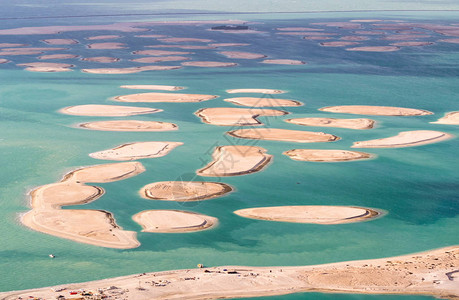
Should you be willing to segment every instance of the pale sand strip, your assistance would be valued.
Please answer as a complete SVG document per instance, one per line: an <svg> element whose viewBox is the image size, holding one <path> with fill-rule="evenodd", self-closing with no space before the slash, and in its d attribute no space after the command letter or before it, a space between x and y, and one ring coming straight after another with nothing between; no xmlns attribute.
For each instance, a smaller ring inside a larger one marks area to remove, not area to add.
<svg viewBox="0 0 459 300"><path fill-rule="evenodd" d="M17 66L26 66L25 70L33 72L62 72L73 71L69 68L74 67L74 65L62 63L37 62L31 62L33 63L29 63L17 64Z"/></svg>
<svg viewBox="0 0 459 300"><path fill-rule="evenodd" d="M264 60L260 63L271 64L289 65L302 65L306 63L304 61L288 59L266 59L268 60Z"/></svg>
<svg viewBox="0 0 459 300"><path fill-rule="evenodd" d="M128 74L137 73L145 71L155 71L170 70L179 69L182 67L180 66L143 66L142 67L138 67L116 68L108 68L86 69L82 69L81 71L86 73L99 74Z"/></svg>
<svg viewBox="0 0 459 300"><path fill-rule="evenodd" d="M357 42L339 41L334 41L330 42L324 42L318 43L322 46L327 47L341 47L355 45L360 44Z"/></svg>
<svg viewBox="0 0 459 300"><path fill-rule="evenodd" d="M97 36L93 36L85 38L88 40L100 40L113 39L117 39L122 37L119 35L99 35Z"/></svg>
<svg viewBox="0 0 459 300"><path fill-rule="evenodd" d="M390 45L397 46L425 46L432 45L435 43L431 42L413 41L408 41L404 42L401 42L393 43Z"/></svg>
<svg viewBox="0 0 459 300"><path fill-rule="evenodd" d="M11 56L30 55L36 55L44 53L42 51L34 50L28 50L24 48L24 50L19 50L9 51L5 51L8 49L2 49L4 50L0 51L0 56Z"/></svg>
<svg viewBox="0 0 459 300"><path fill-rule="evenodd" d="M192 52L178 51L157 50L140 50L138 51L134 51L133 54L142 55L161 56L179 55L183 55L192 54Z"/></svg>
<svg viewBox="0 0 459 300"><path fill-rule="evenodd" d="M176 86L158 85L122 85L121 88L130 89L139 89L158 90L171 91L182 90L186 88L184 87Z"/></svg>
<svg viewBox="0 0 459 300"><path fill-rule="evenodd" d="M284 129L268 128L252 128L250 129L240 129L227 132L228 135L239 138L250 139L265 140L282 141L291 142L306 143L327 142L336 141L340 139L339 137L321 132L317 132L303 131Z"/></svg>
<svg viewBox="0 0 459 300"><path fill-rule="evenodd" d="M342 150L332 150L310 149L294 149L287 151L283 152L283 154L289 156L291 159L299 161L320 162L337 162L358 160L371 158L373 156L368 153L352 151Z"/></svg>
<svg viewBox="0 0 459 300"><path fill-rule="evenodd" d="M341 206L319 206L308 205L304 206L287 206L265 207L251 208L234 211L234 213L245 218L258 219L272 221L298 223L321 224L327 225L359 222L374 218L380 215L382 213L375 210L361 207Z"/></svg>
<svg viewBox="0 0 459 300"><path fill-rule="evenodd" d="M147 48L174 48L190 50L210 49L214 49L218 48L213 46L195 45L185 45L174 44L170 45L158 45L144 46Z"/></svg>
<svg viewBox="0 0 459 300"><path fill-rule="evenodd" d="M119 58L109 57L87 57L80 60L85 61L86 61L102 63L112 63L116 62L120 60Z"/></svg>
<svg viewBox="0 0 459 300"><path fill-rule="evenodd" d="M253 107L290 107L301 106L304 104L299 101L287 99L277 99L266 97L263 98L259 97L237 97L235 98L230 98L224 99L224 101L232 103L236 105L242 106Z"/></svg>
<svg viewBox="0 0 459 300"><path fill-rule="evenodd" d="M38 57L38 59L42 60L53 59L70 59L79 57L78 55L70 54L53 54L49 55L43 55Z"/></svg>
<svg viewBox="0 0 459 300"><path fill-rule="evenodd" d="M169 43L173 43L190 42L198 42L209 43L214 41L210 39L195 38L177 37L170 37L168 38L162 38L158 39L159 41Z"/></svg>
<svg viewBox="0 0 459 300"><path fill-rule="evenodd" d="M10 52L19 51L25 51L23 50L32 51L58 51L69 50L69 48L65 48L59 47L60 48L54 47L32 47L24 48L18 47L20 48L12 48L2 49L2 51L7 51L5 52L12 51Z"/></svg>
<svg viewBox="0 0 459 300"><path fill-rule="evenodd" d="M230 89L225 91L228 93L254 93L271 94L279 94L286 93L285 91L272 89Z"/></svg>
<svg viewBox="0 0 459 300"><path fill-rule="evenodd" d="M134 143L128 143L118 146L114 148L89 154L90 157L97 159L123 161L142 159L149 158L154 158L161 157L166 155L176 147L184 144L180 142L136 142Z"/></svg>
<svg viewBox="0 0 459 300"><path fill-rule="evenodd" d="M192 212L175 210L148 210L139 213L133 216L133 220L143 227L143 232L170 233L180 233L205 230L218 224L218 219L213 217Z"/></svg>
<svg viewBox="0 0 459 300"><path fill-rule="evenodd" d="M209 44L209 46L214 47L232 47L247 46L251 44L243 43L211 43L213 44Z"/></svg>
<svg viewBox="0 0 459 300"><path fill-rule="evenodd" d="M28 44L12 43L0 43L0 48L5 48L14 47L12 48L21 47L25 47L29 46Z"/></svg>
<svg viewBox="0 0 459 300"><path fill-rule="evenodd" d="M192 201L198 201L211 199L230 193L233 189L232 187L224 183L212 182L184 181L166 181L164 182L157 182L146 185L140 190L140 194L143 198L156 200L185 202Z"/></svg>
<svg viewBox="0 0 459 300"><path fill-rule="evenodd" d="M236 108L232 108L220 107L218 108L206 108L198 110L195 115L201 118L203 122L214 125L225 126L231 126L262 125L263 123L258 120L257 117L262 116L279 116L284 115L289 113L281 110L265 109L256 109Z"/></svg>
<svg viewBox="0 0 459 300"><path fill-rule="evenodd" d="M445 116L434 122L432 122L430 123L439 124L458 125L459 125L459 111L454 111L446 114L445 115Z"/></svg>
<svg viewBox="0 0 459 300"><path fill-rule="evenodd" d="M145 169L141 163L137 162L124 162L122 163L116 163L97 165L81 168L71 172L65 175L62 181L64 182L85 183L105 183L117 181L129 178L137 175L145 171Z"/></svg>
<svg viewBox="0 0 459 300"><path fill-rule="evenodd" d="M279 27L281 28L276 28L276 30L281 31L324 31L324 29L313 28L309 27Z"/></svg>
<svg viewBox="0 0 459 300"><path fill-rule="evenodd" d="M273 155L266 154L267 150L261 147L249 146L220 146L222 147L217 147L212 155L213 161L211 162L203 168L197 170L196 174L203 176L210 176L214 177L227 176L236 176L248 174L260 171L267 166L272 159Z"/></svg>
<svg viewBox="0 0 459 300"><path fill-rule="evenodd" d="M158 62L177 61L182 61L191 59L189 57L179 56L160 56L158 57L146 57L134 59L130 60L132 61L140 63L154 63Z"/></svg>
<svg viewBox="0 0 459 300"><path fill-rule="evenodd" d="M218 53L223 55L227 57L227 58L240 59L258 59L267 57L266 55L254 53L247 52L233 51L220 51L222 52L218 52Z"/></svg>
<svg viewBox="0 0 459 300"><path fill-rule="evenodd" d="M151 93L142 93L126 95L118 96L114 97L114 100L120 102L150 102L148 103L157 102L175 102L179 103L184 102L198 102L207 101L219 97L215 95L191 94L165 93L159 93L153 92Z"/></svg>
<svg viewBox="0 0 459 300"><path fill-rule="evenodd" d="M89 282L56 286L54 290L64 288L56 292L48 287L44 288L0 293L1 299L12 300L21 297L25 299L30 295L38 298L55 299L61 294L67 295L68 291L90 290L99 295L98 289L113 297L141 300L160 299L182 299L193 300L271 296L303 292L357 293L368 294L403 294L426 295L451 299L459 296L459 279L457 267L459 263L459 245L426 252L394 257L317 265L292 267L265 267L225 266L200 269L191 269L139 274ZM111 290L107 288L113 286Z"/></svg>
<svg viewBox="0 0 459 300"><path fill-rule="evenodd" d="M356 114L371 115L394 116L415 116L430 115L434 113L425 110L417 109L397 107L377 106L351 105L347 105L345 106L333 106L321 108L318 110L323 111L337 113L343 113Z"/></svg>
<svg viewBox="0 0 459 300"><path fill-rule="evenodd" d="M71 45L80 43L76 40L72 39L44 39L46 40L41 40L45 43L51 45Z"/></svg>
<svg viewBox="0 0 459 300"><path fill-rule="evenodd" d="M0 64L6 63L10 61L9 60L0 58Z"/></svg>
<svg viewBox="0 0 459 300"><path fill-rule="evenodd" d="M207 61L192 61L188 62L184 62L180 64L184 66L204 67L231 67L239 65L237 63L227 62Z"/></svg>
<svg viewBox="0 0 459 300"><path fill-rule="evenodd" d="M347 41L362 41L369 40L369 38L365 36L344 36L340 38L340 40Z"/></svg>
<svg viewBox="0 0 459 300"><path fill-rule="evenodd" d="M79 105L77 106L72 106L63 108L58 112L65 114L83 116L129 116L141 114L147 114L161 112L161 109L157 109L145 107L120 106L114 105Z"/></svg>
<svg viewBox="0 0 459 300"><path fill-rule="evenodd" d="M366 119L362 118L358 119L347 119L325 118L297 118L295 119L285 119L286 122L304 126L325 127L334 127L352 129L360 129L358 130L366 129L370 129L374 127L375 121L370 119Z"/></svg>
<svg viewBox="0 0 459 300"><path fill-rule="evenodd" d="M89 44L86 46L90 49L98 49L96 50L103 49L125 49L126 44L117 42L106 42L104 43L95 43Z"/></svg>
<svg viewBox="0 0 459 300"><path fill-rule="evenodd" d="M93 130L112 131L121 131L144 132L148 132L165 131L176 130L179 128L176 124L164 122L152 121L126 120L114 120L112 121L100 121L84 123L79 125L80 127Z"/></svg>
<svg viewBox="0 0 459 300"><path fill-rule="evenodd" d="M379 139L364 141L354 142L352 148L392 148L407 147L416 146L434 143L442 141L453 138L453 135L446 133L437 131L425 130L419 130L415 131L409 131L401 132L395 136Z"/></svg>
<svg viewBox="0 0 459 300"><path fill-rule="evenodd" d="M391 52L400 50L400 48L395 46L364 46L360 47L357 47L344 49L347 51L351 51L370 52Z"/></svg>

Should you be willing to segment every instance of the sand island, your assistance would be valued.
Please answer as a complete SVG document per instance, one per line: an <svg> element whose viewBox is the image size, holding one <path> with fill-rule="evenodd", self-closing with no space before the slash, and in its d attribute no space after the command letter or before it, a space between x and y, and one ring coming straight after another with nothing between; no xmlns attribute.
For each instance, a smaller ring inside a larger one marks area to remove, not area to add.
<svg viewBox="0 0 459 300"><path fill-rule="evenodd" d="M285 93L285 91L272 89L230 89L225 91L228 93L253 93L270 94L280 94Z"/></svg>
<svg viewBox="0 0 459 300"><path fill-rule="evenodd" d="M364 46L360 47L357 47L344 49L347 51L351 51L370 52L391 52L400 50L400 47L392 46Z"/></svg>
<svg viewBox="0 0 459 300"><path fill-rule="evenodd" d="M321 108L318 110L323 111L337 113L344 113L355 114L370 115L393 116L415 116L430 115L434 113L424 110L418 109L397 107L377 106L351 105L347 105L345 106L333 106Z"/></svg>
<svg viewBox="0 0 459 300"><path fill-rule="evenodd" d="M71 59L80 57L78 55L70 54L51 54L49 55L43 55L38 57L38 59L42 60L57 59Z"/></svg>
<svg viewBox="0 0 459 300"><path fill-rule="evenodd" d="M286 122L304 126L325 127L332 127L352 129L370 129L374 127L375 121L370 119L347 119L325 118L296 118L294 119L285 119Z"/></svg>
<svg viewBox="0 0 459 300"><path fill-rule="evenodd" d="M237 59L258 59L267 57L266 55L254 53L237 51L222 51L220 52L217 53L224 55L228 58Z"/></svg>
<svg viewBox="0 0 459 300"><path fill-rule="evenodd" d="M299 101L287 99L277 99L266 97L261 98L253 97L238 97L234 98L228 98L223 100L240 106L255 107L289 107L300 106L304 104Z"/></svg>
<svg viewBox="0 0 459 300"><path fill-rule="evenodd" d="M25 70L33 72L64 72L73 71L69 68L74 67L74 65L63 63L59 63L39 62L34 62L30 63L16 64L19 66L26 66Z"/></svg>
<svg viewBox="0 0 459 300"><path fill-rule="evenodd" d="M273 155L266 154L267 150L261 147L251 146L220 146L222 147L217 147L212 155L213 161L203 168L199 169L196 173L201 176L211 176L215 177L226 176L235 176L248 174L260 171L267 166L272 159Z"/></svg>
<svg viewBox="0 0 459 300"><path fill-rule="evenodd" d="M207 101L219 97L215 95L189 94L169 93L164 93L152 92L150 93L142 93L126 95L118 96L114 98L115 101L124 102L147 102L151 103L156 102L171 102L175 103L188 102L198 102Z"/></svg>
<svg viewBox="0 0 459 300"><path fill-rule="evenodd" d="M365 221L379 216L381 212L371 209L359 207L343 206L318 206L306 205L304 206L287 206L265 207L252 208L237 210L234 213L240 216L248 218L282 222L321 224L328 225L350 223Z"/></svg>
<svg viewBox="0 0 459 300"><path fill-rule="evenodd" d="M186 88L184 87L177 86L157 85L123 85L119 87L121 88L130 89L138 89L157 90L171 91L182 90Z"/></svg>
<svg viewBox="0 0 459 300"><path fill-rule="evenodd" d="M164 182L157 182L144 186L140 191L140 195L144 198L156 200L188 202L189 201L198 201L211 199L230 193L233 189L232 187L226 184L217 182L191 181L166 181Z"/></svg>
<svg viewBox="0 0 459 300"><path fill-rule="evenodd" d="M205 230L218 224L218 219L213 217L192 212L175 210L148 210L139 213L133 216L133 220L142 226L144 232L169 233L180 233Z"/></svg>
<svg viewBox="0 0 459 300"><path fill-rule="evenodd" d="M133 59L130 61L141 63L152 63L161 62L178 61L182 61L191 59L189 57L181 56L156 56L154 57L145 57L134 59Z"/></svg>
<svg viewBox="0 0 459 300"><path fill-rule="evenodd" d="M459 111L453 111L455 112L450 112L446 114L446 115L435 122L431 122L431 123L438 124L457 125L459 125Z"/></svg>
<svg viewBox="0 0 459 300"><path fill-rule="evenodd" d="M358 160L371 158L373 156L369 153L343 150L333 150L311 149L294 149L292 150L286 151L282 154L289 156L291 159L299 161L320 162L337 162Z"/></svg>
<svg viewBox="0 0 459 300"><path fill-rule="evenodd" d="M143 114L147 114L161 112L161 109L157 109L145 107L120 106L114 105L102 105L91 104L87 105L82 105L66 107L58 111L64 114L83 116L129 116Z"/></svg>
<svg viewBox="0 0 459 300"><path fill-rule="evenodd" d="M128 120L115 120L111 121L98 121L79 124L79 126L86 129L106 131L121 131L144 132L149 132L164 131L177 130L178 126L175 124L166 122L152 121Z"/></svg>
<svg viewBox="0 0 459 300"><path fill-rule="evenodd" d="M258 120L257 117L262 116L279 116L284 115L289 113L281 110L267 109L257 109L235 108L231 108L219 107L217 108L206 108L198 110L195 115L201 118L203 122L214 125L225 126L231 126L262 125L263 123Z"/></svg>
<svg viewBox="0 0 459 300"><path fill-rule="evenodd" d="M231 67L239 65L236 63L228 62L208 61L192 61L188 62L184 62L180 64L184 66L204 67Z"/></svg>
<svg viewBox="0 0 459 300"><path fill-rule="evenodd" d="M305 64L305 62L300 60L286 59L265 59L267 60L263 60L262 63L269 64L290 65L301 65Z"/></svg>
<svg viewBox="0 0 459 300"><path fill-rule="evenodd" d="M128 74L137 73L145 71L157 71L170 70L179 69L182 67L180 66L159 66L156 65L152 66L133 67L121 68L107 68L85 69L80 70L85 73L100 74Z"/></svg>
<svg viewBox="0 0 459 300"><path fill-rule="evenodd" d="M416 131L407 131L401 132L395 136L373 140L363 141L354 142L352 148L390 148L409 147L422 145L434 143L450 139L454 136L447 133L437 131L427 130L418 130Z"/></svg>
<svg viewBox="0 0 459 300"><path fill-rule="evenodd" d="M303 131L284 129L270 128L251 128L249 129L240 129L227 132L227 134L234 137L247 139L268 140L279 141L292 142L305 143L326 142L330 142L339 140L340 138L336 136L329 134L321 132L317 132Z"/></svg>
<svg viewBox="0 0 459 300"><path fill-rule="evenodd" d="M89 156L96 159L123 161L142 159L149 158L154 158L161 157L166 155L176 147L184 144L180 142L136 142L134 143L127 143L107 150L91 153L90 152Z"/></svg>
<svg viewBox="0 0 459 300"><path fill-rule="evenodd" d="M112 63L116 62L120 60L119 58L110 57L106 57L103 56L99 57L89 57L83 58L80 60L85 61L101 63Z"/></svg>

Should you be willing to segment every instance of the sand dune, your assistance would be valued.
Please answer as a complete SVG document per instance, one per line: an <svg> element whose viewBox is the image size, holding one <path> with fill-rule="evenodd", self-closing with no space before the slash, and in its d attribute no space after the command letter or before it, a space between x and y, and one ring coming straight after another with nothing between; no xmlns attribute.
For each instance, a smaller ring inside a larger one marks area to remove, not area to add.
<svg viewBox="0 0 459 300"><path fill-rule="evenodd" d="M281 110L265 109L257 109L235 108L229 108L221 107L219 108L206 108L196 111L195 115L201 118L203 122L214 125L225 126L231 126L262 125L263 123L258 120L257 117L262 116L279 116L284 115L289 113Z"/></svg>
<svg viewBox="0 0 459 300"><path fill-rule="evenodd" d="M211 176L215 177L226 176L235 176L248 174L260 171L267 166L272 159L272 155L266 154L267 150L261 147L249 146L222 146L216 148L212 156L214 160L203 168L198 170L196 174L203 176Z"/></svg>
<svg viewBox="0 0 459 300"><path fill-rule="evenodd" d="M98 159L121 161L135 160L140 159L161 157L166 155L176 147L184 144L180 142L136 142L134 143L129 143L118 146L114 148L98 152L90 153L89 156L93 158Z"/></svg>
<svg viewBox="0 0 459 300"><path fill-rule="evenodd" d="M143 197L148 199L168 201L178 201L182 202L193 201L198 201L212 199L226 194L232 191L234 189L227 184L215 182L181 181L166 181L164 182L156 182L145 186L141 189L140 194Z"/></svg>
<svg viewBox="0 0 459 300"><path fill-rule="evenodd" d="M373 140L363 141L354 142L352 148L390 148L409 147L423 145L443 141L452 138L453 136L449 134L443 132L427 130L418 130L416 131L410 131L400 132L398 135L386 138L377 139Z"/></svg>
<svg viewBox="0 0 459 300"><path fill-rule="evenodd" d="M321 162L331 162L350 161L370 158L372 155L367 153L361 152L342 150L332 150L310 149L294 149L285 152L282 154L289 156L291 159L300 161Z"/></svg>
<svg viewBox="0 0 459 300"><path fill-rule="evenodd" d="M306 126L323 127L333 127L353 129L370 129L374 127L375 121L370 119L347 119L325 118L298 118L294 119L286 119L285 121L289 123Z"/></svg>

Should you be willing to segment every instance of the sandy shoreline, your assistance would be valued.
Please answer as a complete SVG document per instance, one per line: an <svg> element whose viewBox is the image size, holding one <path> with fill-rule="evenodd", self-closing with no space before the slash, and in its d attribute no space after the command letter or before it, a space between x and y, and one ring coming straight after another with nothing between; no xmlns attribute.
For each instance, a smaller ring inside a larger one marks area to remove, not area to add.
<svg viewBox="0 0 459 300"><path fill-rule="evenodd" d="M431 112L426 110L409 108L398 107L376 106L354 105L346 105L344 106L333 106L320 108L319 110L328 112L339 113L359 114L368 115L394 116L418 116L434 114Z"/></svg>
<svg viewBox="0 0 459 300"><path fill-rule="evenodd" d="M368 159L372 157L372 155L368 153L352 151L344 150L332 150L310 149L294 149L283 152L283 154L289 156L291 159L300 161L321 162L337 162L359 160L364 159Z"/></svg>
<svg viewBox="0 0 459 300"><path fill-rule="evenodd" d="M430 123L437 124L456 125L459 125L459 111L454 111L452 112L446 113L444 117L441 118L434 122L432 122Z"/></svg>
<svg viewBox="0 0 459 300"><path fill-rule="evenodd" d="M453 135L448 134L443 132L428 130L418 130L416 131L409 131L401 132L395 136L384 138L365 141L360 141L356 142L350 147L355 148L391 148L408 147L424 145L438 142L453 138Z"/></svg>
<svg viewBox="0 0 459 300"><path fill-rule="evenodd" d="M195 115L201 118L203 122L214 125L225 126L231 126L262 125L263 123L258 120L257 117L262 116L279 116L284 115L289 113L281 110L267 109L231 108L220 107L215 108L206 108L198 110Z"/></svg>
<svg viewBox="0 0 459 300"><path fill-rule="evenodd" d="M93 293L139 300L156 299L199 299L234 298L281 295L303 292L353 293L372 294L400 294L427 295L443 298L459 297L459 279L457 267L459 263L459 246L453 246L425 252L386 258L342 262L318 265L291 267L262 267L230 266L212 267L200 269L190 269L138 274L83 283L67 284L55 287L60 292L55 292L49 288L44 288L0 293L1 299L10 300L20 297L26 298L30 295L47 299L55 299L59 294L68 295L70 291L78 290L95 291Z"/></svg>
<svg viewBox="0 0 459 300"><path fill-rule="evenodd" d="M174 130L178 130L178 126L176 124L164 122L152 121L125 120L115 120L113 121L98 121L79 124L78 126L84 128L93 130L112 131L123 131L144 132L167 131Z"/></svg>
<svg viewBox="0 0 459 300"><path fill-rule="evenodd" d="M182 90L186 88L184 87L177 86L157 85L123 85L119 87L121 88L130 89L145 89L158 90L171 91Z"/></svg>
<svg viewBox="0 0 459 300"><path fill-rule="evenodd" d="M207 61L192 61L188 62L184 62L180 64L184 66L204 67L233 67L238 65L237 63L229 62L208 61Z"/></svg>
<svg viewBox="0 0 459 300"><path fill-rule="evenodd" d="M285 119L286 122L304 126L325 127L334 127L352 129L370 129L374 127L375 121L370 119L347 119L325 118L297 118L295 119Z"/></svg>
<svg viewBox="0 0 459 300"><path fill-rule="evenodd" d="M191 102L199 102L211 100L219 97L215 95L189 94L168 93L150 92L152 93L144 93L132 94L113 97L115 101L124 102L147 102L151 103L156 102L170 102L174 103Z"/></svg>
<svg viewBox="0 0 459 300"><path fill-rule="evenodd" d="M285 91L272 89L229 89L225 91L228 93L253 93L270 94L280 94L285 93Z"/></svg>
<svg viewBox="0 0 459 300"><path fill-rule="evenodd" d="M149 158L154 158L161 157L166 155L176 147L184 144L180 142L136 142L134 143L127 143L107 150L90 153L89 156L96 159L109 160L121 161L125 161Z"/></svg>
<svg viewBox="0 0 459 300"><path fill-rule="evenodd" d="M317 132L303 131L283 129L271 128L252 128L250 129L240 129L227 132L228 135L239 138L249 139L266 140L281 141L292 142L305 143L328 142L336 141L340 139L340 138L334 135L328 134L321 132Z"/></svg>
<svg viewBox="0 0 459 300"><path fill-rule="evenodd" d="M352 223L365 221L381 215L381 212L371 209L359 207L345 206L323 206L306 205L302 206L285 206L263 207L251 208L238 210L233 212L241 217L271 221L299 223L318 224L326 225Z"/></svg>
<svg viewBox="0 0 459 300"><path fill-rule="evenodd" d="M277 99L266 97L267 98L253 97L238 97L234 98L228 98L223 100L240 106L255 107L288 107L301 106L304 104L299 101L287 99Z"/></svg>
<svg viewBox="0 0 459 300"><path fill-rule="evenodd" d="M178 201L182 202L193 201L198 201L212 199L224 195L233 191L233 188L227 184L215 182L180 181L166 181L164 182L157 182L146 185L140 190L140 194L143 198L155 200L170 201Z"/></svg>
<svg viewBox="0 0 459 300"><path fill-rule="evenodd" d="M86 69L82 69L81 71L85 73L98 74L129 74L142 72L147 71L159 71L170 70L179 69L182 67L180 66L158 66L153 66L134 67L120 68L108 68Z"/></svg>
<svg viewBox="0 0 459 300"><path fill-rule="evenodd" d="M114 116L129 116L141 114L147 114L161 112L161 109L157 109L145 107L118 106L118 105L80 105L76 106L72 106L64 108L58 111L64 114L82 116L105 116L109 117Z"/></svg>

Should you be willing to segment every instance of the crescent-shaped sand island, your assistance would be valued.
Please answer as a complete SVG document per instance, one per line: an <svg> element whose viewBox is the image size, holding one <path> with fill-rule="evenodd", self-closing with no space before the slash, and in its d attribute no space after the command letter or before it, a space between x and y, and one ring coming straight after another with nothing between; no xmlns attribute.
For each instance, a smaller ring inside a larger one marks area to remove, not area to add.
<svg viewBox="0 0 459 300"><path fill-rule="evenodd" d="M215 95L189 94L169 93L161 93L153 92L151 93L142 93L126 95L118 96L114 98L115 101L124 102L152 102L150 103L157 102L174 102L178 103L185 102L198 102L207 101L219 97Z"/></svg>
<svg viewBox="0 0 459 300"><path fill-rule="evenodd" d="M300 106L304 104L299 101L287 99L276 99L267 97L263 98L251 97L238 97L234 98L228 98L223 100L240 106L255 107L291 107Z"/></svg>
<svg viewBox="0 0 459 300"><path fill-rule="evenodd" d="M379 211L367 208L346 206L317 206L308 205L304 206L287 206L265 207L251 208L238 210L233 213L243 217L248 218L282 222L321 224L325 225L351 223L365 221L381 215Z"/></svg>
<svg viewBox="0 0 459 300"><path fill-rule="evenodd" d="M125 249L137 247L141 244L137 241L135 232L124 230L116 224L114 218L110 212L99 210L84 210L80 209L62 210L62 206L86 204L99 198L105 191L101 188L84 184L89 182L104 183L122 180L139 174L145 171L143 165L137 162L130 162L126 163L120 163L90 166L78 169L66 174L60 182L41 186L30 192L32 210L23 215L21 220L24 225L34 230L48 234L84 243L105 247Z"/></svg>
<svg viewBox="0 0 459 300"><path fill-rule="evenodd" d="M317 132L303 131L283 129L269 128L252 128L248 129L240 129L227 132L228 135L239 138L249 139L268 140L280 141L293 142L304 143L327 142L336 141L340 139L339 137L329 134L321 132Z"/></svg>
<svg viewBox="0 0 459 300"><path fill-rule="evenodd" d="M147 114L161 112L161 109L157 109L145 107L119 106L115 105L82 105L66 107L58 111L64 114L83 116L129 116L143 114Z"/></svg>
<svg viewBox="0 0 459 300"><path fill-rule="evenodd" d="M355 114L370 115L393 116L417 116L430 115L434 113L426 110L418 109L397 107L379 106L350 105L345 106L333 106L321 108L318 110L323 111L337 113L344 113Z"/></svg>
<svg viewBox="0 0 459 300"><path fill-rule="evenodd" d="M157 182L146 185L140 191L140 195L144 198L156 200L188 202L189 201L198 201L212 199L226 194L231 192L233 188L227 184L215 182L193 181L166 181L164 182Z"/></svg>
<svg viewBox="0 0 459 300"><path fill-rule="evenodd" d="M69 291L92 291L95 297L101 297L109 293L114 297L144 300L170 298L172 294L178 299L196 299L194 300L271 296L305 292L351 293L370 294L428 295L440 298L459 298L459 279L457 267L459 263L459 245L424 252L394 257L353 261L348 261L318 265L302 266L251 267L245 266L227 266L190 269L138 274L89 282L20 291L0 292L1 299L10 300L21 298L25 299L31 295L36 298L55 299L60 295Z"/></svg>
<svg viewBox="0 0 459 300"><path fill-rule="evenodd" d="M78 126L86 129L106 131L120 131L143 132L147 132L166 131L177 130L178 126L175 124L166 122L152 121L128 120L114 120L110 121L98 121L79 124Z"/></svg>
<svg viewBox="0 0 459 300"><path fill-rule="evenodd" d="M220 146L222 147L217 147L212 155L213 161L204 167L196 171L196 173L201 176L210 176L214 177L225 176L235 176L248 174L260 171L267 166L272 159L273 155L266 154L267 150L261 147L251 146Z"/></svg>
<svg viewBox="0 0 459 300"><path fill-rule="evenodd" d="M375 121L370 119L347 119L325 118L297 118L295 119L285 119L286 122L304 126L323 127L334 127L352 129L369 129L373 128Z"/></svg>
<svg viewBox="0 0 459 300"><path fill-rule="evenodd" d="M114 148L89 154L90 157L97 159L123 161L142 159L149 158L154 158L161 157L166 155L176 147L184 144L180 142L136 142L134 143L129 143L118 146Z"/></svg>
<svg viewBox="0 0 459 300"><path fill-rule="evenodd" d="M236 108L232 108L220 107L218 108L206 108L198 110L195 115L201 118L203 122L214 125L225 126L244 126L249 125L253 126L258 125L264 124L258 120L257 117L262 116L279 116L284 115L289 113L281 110L265 109L256 109Z"/></svg>
<svg viewBox="0 0 459 300"><path fill-rule="evenodd" d="M409 131L401 132L395 136L385 138L363 141L354 142L352 148L390 148L409 147L422 145L434 143L442 141L449 139L453 137L453 135L446 133L437 131L427 130L418 130L416 131Z"/></svg>
<svg viewBox="0 0 459 300"><path fill-rule="evenodd" d="M344 150L333 150L311 149L294 149L283 152L283 154L289 156L291 159L299 161L322 162L337 162L358 160L363 159L367 159L372 157L372 155L368 153Z"/></svg>
<svg viewBox="0 0 459 300"><path fill-rule="evenodd" d="M148 210L139 213L133 216L133 220L142 226L144 232L169 233L180 233L204 230L216 225L218 223L218 219L213 217L188 211L168 210Z"/></svg>
<svg viewBox="0 0 459 300"><path fill-rule="evenodd" d="M459 111L456 111L445 114L445 116L434 122L430 122L436 124L457 125L459 125Z"/></svg>

